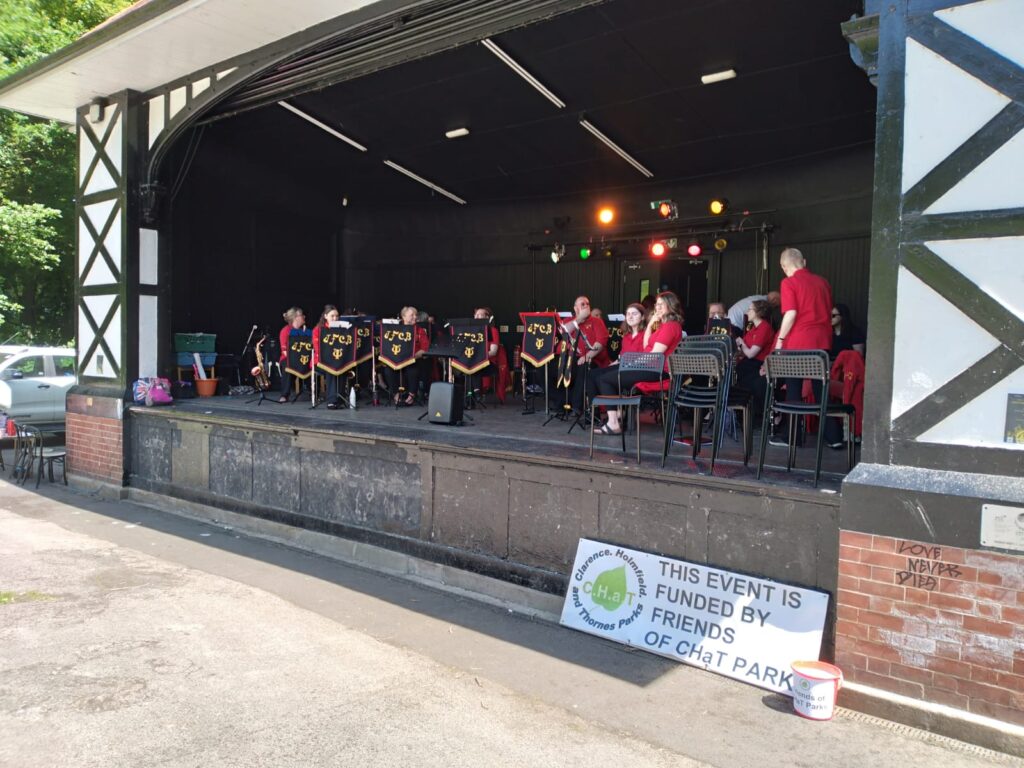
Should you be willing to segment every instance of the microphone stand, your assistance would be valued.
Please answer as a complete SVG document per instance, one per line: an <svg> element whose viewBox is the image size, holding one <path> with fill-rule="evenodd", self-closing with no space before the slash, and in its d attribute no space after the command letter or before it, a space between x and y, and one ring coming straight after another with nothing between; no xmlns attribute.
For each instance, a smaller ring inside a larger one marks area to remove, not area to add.
<svg viewBox="0 0 1024 768"><path fill-rule="evenodd" d="M585 338L581 330L580 332L562 340L563 348L558 365L558 379L556 383L556 388L564 386L565 390L565 400L561 411L553 412L542 426L547 426L551 421L556 419L564 422L568 420L572 407L570 401L570 394L572 377L575 366L576 356L579 341L581 337ZM560 331L563 335L568 337L569 333L563 325L559 325Z"/></svg>
<svg viewBox="0 0 1024 768"><path fill-rule="evenodd" d="M236 366L236 378L238 386L242 386L241 371L242 366L246 365L246 357L258 328L258 324L254 324L251 329L243 348L239 356L238 364Z"/></svg>
<svg viewBox="0 0 1024 768"><path fill-rule="evenodd" d="M582 431L586 431L585 421L581 421L587 408L587 381L590 368L590 361L587 361L584 366L583 377L583 393L582 406L580 411L571 425L568 431L569 435L575 427L579 426ZM593 350L594 346L586 336L582 328L577 325L578 335L583 341L588 352Z"/></svg>

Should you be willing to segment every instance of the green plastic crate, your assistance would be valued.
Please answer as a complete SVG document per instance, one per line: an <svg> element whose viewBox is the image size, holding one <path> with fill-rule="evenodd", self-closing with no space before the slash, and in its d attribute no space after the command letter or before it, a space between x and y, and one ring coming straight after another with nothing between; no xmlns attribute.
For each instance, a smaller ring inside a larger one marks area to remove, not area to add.
<svg viewBox="0 0 1024 768"><path fill-rule="evenodd" d="M175 333L175 352L215 352L216 334L196 333Z"/></svg>

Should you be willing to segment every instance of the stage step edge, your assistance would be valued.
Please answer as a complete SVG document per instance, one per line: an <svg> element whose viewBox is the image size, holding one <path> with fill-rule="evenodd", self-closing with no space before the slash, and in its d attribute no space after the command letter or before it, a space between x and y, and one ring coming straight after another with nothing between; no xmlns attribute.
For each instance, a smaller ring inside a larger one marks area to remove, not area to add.
<svg viewBox="0 0 1024 768"><path fill-rule="evenodd" d="M321 533L156 493L133 487L127 489L127 500L162 512L232 529L246 534L332 559L346 564L398 578L481 602L535 619L555 623L559 622L563 597L542 592L487 576L436 563L386 548L342 538L331 534Z"/></svg>

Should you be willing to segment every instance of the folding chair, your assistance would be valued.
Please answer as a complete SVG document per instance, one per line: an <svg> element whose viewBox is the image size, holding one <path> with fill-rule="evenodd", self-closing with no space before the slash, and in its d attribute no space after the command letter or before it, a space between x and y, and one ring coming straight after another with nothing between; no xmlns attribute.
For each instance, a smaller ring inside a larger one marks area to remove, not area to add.
<svg viewBox="0 0 1024 768"><path fill-rule="evenodd" d="M662 454L662 467L665 465L672 444L679 408L690 408L694 410L692 457L695 461L701 449L702 415L705 410L711 411L713 417L710 471L713 471L720 446L724 423L723 414L728 396L728 379L725 374L726 362L720 349L711 348L699 349L687 348L668 357L669 370L673 383ZM696 383L695 378L701 379L704 383Z"/></svg>
<svg viewBox="0 0 1024 768"><path fill-rule="evenodd" d="M637 462L641 463L640 423L639 414L643 396L635 391L635 386L627 396L622 394L621 374L625 372L646 371L664 374L665 358L664 353L641 352L639 353L623 353L618 359L618 383L619 395L598 395L591 398L590 405L590 458L593 457L595 415L597 407L621 408L626 410L627 418L621 430L623 454L626 450L625 444L626 424L632 422L628 420L629 409L636 408L635 422Z"/></svg>
<svg viewBox="0 0 1024 768"><path fill-rule="evenodd" d="M848 471L853 468L854 460L853 422L855 411L852 405L828 402L829 363L827 353L819 350L780 350L768 355L765 361L767 373L767 385L759 455L756 477L761 477L772 422L775 414L789 415L787 472L795 465L798 416L818 416L818 429L815 460L814 487L818 485L820 476L826 417L844 418L847 433L852 438L847 442ZM801 401L778 401L775 395L776 385L783 379L809 379L820 382L822 395L820 403L808 403Z"/></svg>

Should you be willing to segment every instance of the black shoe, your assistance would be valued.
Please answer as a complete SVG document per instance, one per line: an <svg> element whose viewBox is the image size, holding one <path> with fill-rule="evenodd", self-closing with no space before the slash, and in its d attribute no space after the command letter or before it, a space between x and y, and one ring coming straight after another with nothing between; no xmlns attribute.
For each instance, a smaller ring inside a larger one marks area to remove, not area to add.
<svg viewBox="0 0 1024 768"><path fill-rule="evenodd" d="M839 442L828 443L828 447L835 450L839 450L845 448L845 443L841 441L837 441Z"/></svg>
<svg viewBox="0 0 1024 768"><path fill-rule="evenodd" d="M789 445L788 441L780 435L774 435L774 434L770 436L769 441L768 441L770 445L782 447L788 447Z"/></svg>
<svg viewBox="0 0 1024 768"><path fill-rule="evenodd" d="M334 402L331 402L326 405L327 409L331 410L335 410L339 408L338 404Z"/></svg>

